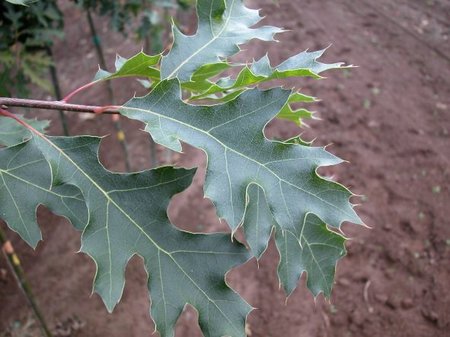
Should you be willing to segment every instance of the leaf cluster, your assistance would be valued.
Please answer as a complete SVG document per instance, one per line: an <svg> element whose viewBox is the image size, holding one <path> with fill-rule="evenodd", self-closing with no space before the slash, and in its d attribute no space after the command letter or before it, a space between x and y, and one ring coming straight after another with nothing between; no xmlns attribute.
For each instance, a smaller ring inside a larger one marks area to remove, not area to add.
<svg viewBox="0 0 450 337"><path fill-rule="evenodd" d="M140 52L129 58L117 57L114 72L99 70L92 83L131 77L146 81L149 93L142 97L134 97L119 108L121 115L142 122L156 143L180 153L184 142L205 152L207 159L204 195L214 203L219 217L229 225L231 233L202 234L183 231L171 224L167 216L167 206L174 195L181 192L191 184L195 170L168 166L140 172L121 174L107 171L98 160L99 137L52 137L44 134L45 124L16 117L4 111L0 121L0 143L6 147L0 151L0 216L34 248L41 238L35 214L36 207L41 204L70 220L77 229L82 230L81 249L95 261L97 268L94 287L110 312L120 300L125 282L124 270L133 255L141 256L149 276L148 287L152 299L151 313L161 337L173 336L175 323L187 303L199 312L199 324L205 336L245 336L245 320L252 308L226 284L225 277L229 270L253 257L260 259L273 235L280 257L278 276L287 296L295 289L302 274L307 272L307 285L313 294L330 296L337 262L345 254L344 237L340 232L342 222L362 223L349 200L352 194L345 186L317 174L319 167L339 164L343 161L321 147L316 147L298 137L285 140L267 139L264 133L265 126L275 118L287 120L300 125L313 114L297 104L313 103L315 99L294 88L290 90L280 88L272 81L305 77L319 79L324 71L346 67L341 63L326 64L318 61L324 51L297 53L278 65L272 65L268 56L243 64L231 62L230 57L240 51L240 46L253 39L271 41L284 30L278 27L257 25L261 19L258 11L248 8L239 0L197 0L198 28L194 35L185 35L174 25L174 40L171 49L165 54L150 55ZM244 230L246 246L233 237L240 227ZM258 87L264 82L266 89Z"/></svg>

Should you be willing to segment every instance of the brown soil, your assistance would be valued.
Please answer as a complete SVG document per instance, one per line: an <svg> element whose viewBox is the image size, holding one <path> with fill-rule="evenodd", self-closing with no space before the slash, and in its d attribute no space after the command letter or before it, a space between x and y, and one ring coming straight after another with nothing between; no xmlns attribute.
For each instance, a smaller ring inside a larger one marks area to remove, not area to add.
<svg viewBox="0 0 450 337"><path fill-rule="evenodd" d="M303 280L287 303L276 278L277 251L272 244L258 266L254 260L232 272L229 277L231 284L249 303L258 308L249 316L249 332L256 337L344 336L449 336L450 324L450 226L447 214L450 198L450 42L450 3L445 0L352 1L348 0L296 1L280 0L278 5L260 0L253 7L262 7L268 21L293 31L279 37L283 44L252 43L247 49L248 57L261 56L268 47L274 63L306 48L315 49L334 43L325 58L330 61L341 60L358 65L356 70L329 73L326 81L301 81L305 92L324 99L314 107L324 121L314 121L304 134L309 140L317 136L316 145L332 144L330 150L350 162L327 171L352 188L355 193L364 194L358 211L372 230L348 224L343 229L353 239L347 243L348 256L339 263L331 304L319 297L316 302L306 288ZM79 236L66 221L40 208L39 213L45 240L34 253L14 233L8 232L21 256L39 302L52 327L75 316L85 323L84 328L73 332L72 336L151 336L153 324L148 314L149 302L141 259L133 258L127 270L127 282L123 300L112 315L108 315L98 295L90 295L94 264L87 256L73 253L79 249ZM66 41L56 43L55 50L64 93L86 82L95 73L97 63L89 38L85 17L66 3ZM175 198L170 210L170 217L177 226L193 230L214 231L227 229L217 219L212 204L202 196L203 169L189 190ZM23 320L30 311L12 276L7 271L0 283L0 331L4 330L15 320ZM148 137L138 130L141 124L125 121L131 151L133 170L149 167ZM72 134L88 133L103 135L113 132L109 116L86 120L71 114L70 125ZM138 50L133 41L114 34L102 22L109 61L117 50L126 57ZM103 141L102 161L111 170L123 170L122 154L112 136ZM194 309L187 309L178 322L176 336L190 337L201 336ZM187 147L177 163L185 166L204 165L204 155L199 151ZM268 135L286 137L297 132L291 124L279 122L269 125ZM101 87L78 97L78 101L96 104L106 103L105 89ZM115 82L114 87L118 98L124 99L133 93L133 82ZM56 118L51 131L56 135L61 132ZM0 259L0 270L7 270L5 259ZM54 116L54 112L41 112L42 117Z"/></svg>

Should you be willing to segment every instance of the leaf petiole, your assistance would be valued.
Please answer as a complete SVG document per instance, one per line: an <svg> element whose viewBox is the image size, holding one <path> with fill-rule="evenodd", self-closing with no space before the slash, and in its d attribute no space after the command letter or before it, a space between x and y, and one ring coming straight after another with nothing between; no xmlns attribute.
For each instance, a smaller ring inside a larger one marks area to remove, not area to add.
<svg viewBox="0 0 450 337"><path fill-rule="evenodd" d="M77 94L82 91L102 81L100 80L96 80L98 81L93 81L86 84L74 90L64 97L61 101L62 102L66 103L71 99Z"/></svg>
<svg viewBox="0 0 450 337"><path fill-rule="evenodd" d="M31 131L39 135L42 135L42 133L37 130L27 123L17 117L17 116L10 112L1 108L0 109L0 115L4 116L5 117L11 118L18 122L20 124Z"/></svg>

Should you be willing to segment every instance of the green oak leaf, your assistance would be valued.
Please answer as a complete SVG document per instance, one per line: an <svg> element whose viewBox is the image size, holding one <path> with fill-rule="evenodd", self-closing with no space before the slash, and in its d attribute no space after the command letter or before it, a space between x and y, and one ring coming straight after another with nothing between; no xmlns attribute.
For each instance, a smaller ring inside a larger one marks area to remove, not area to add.
<svg viewBox="0 0 450 337"><path fill-rule="evenodd" d="M41 153L31 146L28 141L8 148L0 149L0 217L30 245L34 248L42 238L40 230L36 221L36 209L41 203L57 214L68 218L78 230L82 230L87 223L88 213L81 192L75 186L63 185L52 186L52 177L50 166Z"/></svg>
<svg viewBox="0 0 450 337"><path fill-rule="evenodd" d="M270 61L267 56L263 57L260 61L252 65L252 71L257 75L279 78L298 76L307 76L315 78L321 78L319 74L327 70L341 68L347 68L353 66L344 66L343 62L328 64L317 61L324 53L328 48L312 52L307 50L297 54L289 58L273 69L270 67Z"/></svg>
<svg viewBox="0 0 450 337"><path fill-rule="evenodd" d="M199 323L206 337L231 336L245 337L245 320L251 308L243 299L228 287L224 279L226 272L232 267L245 262L250 257L244 246L236 242L232 243L229 234L193 234L179 230L171 224L167 217L167 207L172 196L190 186L195 169L188 170L165 167L137 173L119 174L108 171L98 162L98 146L101 139L94 137L45 137L36 133L33 142L51 164L57 180L77 186L83 193L90 215L89 222L83 233L81 250L93 258L97 266L94 288L101 296L108 310L112 311L120 299L124 288L125 267L132 256L136 254L142 256L149 276L148 285L152 300L151 313L161 337L173 336L174 325L186 304L191 304L199 312Z"/></svg>
<svg viewBox="0 0 450 337"><path fill-rule="evenodd" d="M266 26L255 28L250 28L259 22L261 18L258 11L245 7L242 0L197 0L198 27L196 34L191 36L187 36L181 33L175 25L173 25L174 42L172 48L168 54L162 58L161 71L162 79L179 78L182 83L190 81L193 73L202 66L209 63L216 63L240 51L238 45L243 44L252 39L258 39L266 41L272 41L274 35L284 31L278 27Z"/></svg>
<svg viewBox="0 0 450 337"><path fill-rule="evenodd" d="M23 126L17 122L13 119L4 116L0 116L0 146L12 146L18 144L31 137L31 133ZM27 119L20 115L15 115L19 118L39 131L42 132L49 126L50 122L46 120Z"/></svg>
<svg viewBox="0 0 450 337"><path fill-rule="evenodd" d="M209 79L210 78L216 76L220 74L224 71L230 68L231 65L227 62L216 62L218 63L205 64L198 68L193 74L191 80L195 82Z"/></svg>
<svg viewBox="0 0 450 337"><path fill-rule="evenodd" d="M299 223L295 234L289 230L283 230L274 220L267 204L264 191L254 184L249 187L248 193L250 202L246 212L243 226L246 239L254 255L259 259L267 247L272 231L275 230L275 242L280 255L278 270L280 281L288 296L294 291L303 272L307 272L307 286L315 296L322 292L326 297L330 298L337 261L345 255L344 237L328 229L325 223L311 213L307 215L304 222Z"/></svg>
<svg viewBox="0 0 450 337"><path fill-rule="evenodd" d="M195 92L195 93L207 91L211 87L212 83L209 79L220 74L232 66L227 62L218 62L216 63L206 64L198 68L192 75L190 81L182 83L183 88L191 92Z"/></svg>
<svg viewBox="0 0 450 337"><path fill-rule="evenodd" d="M150 56L141 51L137 54L128 59L122 57L117 55L115 63L116 72L112 73L102 69L99 69L94 78L94 82L97 81L109 80L126 77L143 77L158 82L160 78L160 71L156 66L160 63L161 55Z"/></svg>
<svg viewBox="0 0 450 337"><path fill-rule="evenodd" d="M301 109L293 110L289 105L285 105L286 106L280 111L276 117L279 119L287 120L293 122L299 126L306 124L302 121L305 119L309 119L313 118L313 112L310 111L306 109Z"/></svg>
<svg viewBox="0 0 450 337"><path fill-rule="evenodd" d="M341 62L329 64L322 63L317 61L324 53L326 49L313 52L305 51L291 57L286 60L276 67L271 67L269 58L267 54L259 60L254 62L250 65L246 66L240 71L235 80L224 81L221 79L216 83L212 83L209 89L193 97L192 99L198 99L219 93L227 93L221 97L223 101L227 101L227 95L236 91L241 91L245 90L250 86L273 80L290 78L295 77L305 77L322 78L319 74L327 70L340 68L344 67L344 63Z"/></svg>
<svg viewBox="0 0 450 337"><path fill-rule="evenodd" d="M305 77L322 78L319 74L327 70L348 67L341 62L329 64L322 63L316 60L321 57L326 49L313 52L305 51L291 57L276 67L271 67L269 59L267 55L249 65L244 67L239 73L235 79L227 78L221 78L215 83L208 81L201 82L202 86L192 86L188 88L198 92L189 99L193 101L200 99L208 99L213 102L226 102L232 100L251 86L256 85L273 80L290 78L295 77ZM296 92L291 95L288 102L281 110L276 118L290 120L301 127L302 119L313 118L313 113L306 109L293 109L291 104L301 102L312 102L316 100L312 97Z"/></svg>
<svg viewBox="0 0 450 337"><path fill-rule="evenodd" d="M341 160L320 147L304 146L293 142L285 143L266 139L263 132L265 125L276 116L289 99L290 92L279 88L262 91L255 88L244 92L234 100L221 105L197 106L186 104L181 99L180 85L177 79L163 81L147 96L131 99L120 110L122 115L144 122L147 130L156 142L175 151L181 151L181 140L202 150L208 155L208 160L204 192L215 204L219 217L225 219L234 232L241 223L245 212L247 189L250 184L257 184L263 188L273 217L283 230L289 230L298 235L298 224L302 223L308 213L313 213L333 227L339 227L343 221L362 223L349 200L351 192L340 184L321 178L316 172L318 167L339 164Z"/></svg>
<svg viewBox="0 0 450 337"><path fill-rule="evenodd" d="M218 79L215 83L210 81L211 78L232 67L237 67L242 65L223 62L210 63L200 66L192 75L190 80L182 83L182 88L192 93L188 100L193 101L204 99L214 103L226 102L234 99L251 86L272 80L306 76L316 78L321 78L320 73L327 70L347 67L341 62L327 64L317 61L327 49L313 52L304 51L291 57L276 67L272 67L267 55L249 65L243 67L235 79L227 77ZM94 79L99 80L107 80L121 77L140 76L152 79L154 86L159 82L160 74L158 69L154 68L160 61L160 55L150 57L141 52L128 60L118 56L116 62L116 73L110 73L100 69ZM314 113L304 108L294 109L291 104L301 102L314 102L315 98L296 92L291 95L288 102L280 111L276 118L292 121L301 127L302 120L312 118ZM145 80L139 80L145 88L150 88L152 83Z"/></svg>
<svg viewBox="0 0 450 337"><path fill-rule="evenodd" d="M289 97L287 102L279 112L276 117L282 119L290 121L295 123L300 127L303 123L303 119L309 119L314 118L314 113L304 108L298 109L293 109L292 104L303 102L301 103L309 103L317 100L313 97L303 94L299 92L293 92Z"/></svg>

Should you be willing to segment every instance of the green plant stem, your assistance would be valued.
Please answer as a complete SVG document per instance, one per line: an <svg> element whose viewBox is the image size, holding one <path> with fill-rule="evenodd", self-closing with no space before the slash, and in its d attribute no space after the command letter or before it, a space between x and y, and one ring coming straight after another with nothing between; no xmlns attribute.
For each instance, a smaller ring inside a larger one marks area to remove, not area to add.
<svg viewBox="0 0 450 337"><path fill-rule="evenodd" d="M50 73L55 95L57 100L61 100L62 98L58 77L55 65L54 64L54 60L52 51L50 47L46 45L46 51L47 55L51 58L52 62L52 63L49 68L50 69ZM69 137L69 130L66 116L65 116L64 112L60 110L59 113L60 118L64 135Z"/></svg>
<svg viewBox="0 0 450 337"><path fill-rule="evenodd" d="M11 271L14 275L18 285L22 290L32 310L34 315L38 321L40 325L43 336L48 337L52 337L52 334L37 303L31 287L27 279L18 256L15 252L12 244L7 238L4 232L0 226L0 244Z"/></svg>
<svg viewBox="0 0 450 337"><path fill-rule="evenodd" d="M100 38L97 33L90 9L86 11L89 26L96 52L99 63L102 69L107 70L104 54ZM126 171L131 171L131 167L130 160L129 151L124 132L119 118L113 118L114 126L116 130L116 135L123 152L125 156L125 163ZM106 84L108 94L110 102L114 103L115 102L113 90L111 83L108 81Z"/></svg>

